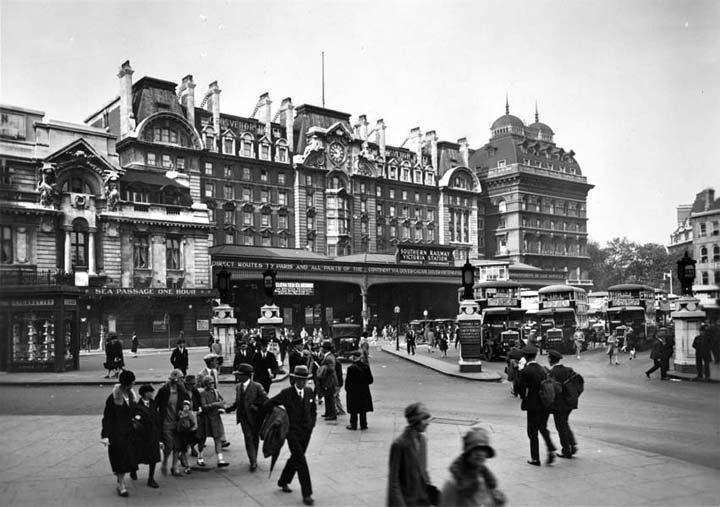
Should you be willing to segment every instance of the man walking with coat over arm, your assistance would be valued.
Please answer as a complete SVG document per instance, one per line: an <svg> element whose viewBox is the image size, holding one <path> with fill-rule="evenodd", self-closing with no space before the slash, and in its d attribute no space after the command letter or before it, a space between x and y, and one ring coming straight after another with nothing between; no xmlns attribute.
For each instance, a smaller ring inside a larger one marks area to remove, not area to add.
<svg viewBox="0 0 720 507"><path fill-rule="evenodd" d="M252 473L257 467L257 457L260 435L260 429L263 418L264 406L268 398L261 384L252 381L253 366L242 362L233 373L237 380L235 401L226 411L236 410L236 421L242 428L246 450L249 460L249 468Z"/></svg>
<svg viewBox="0 0 720 507"><path fill-rule="evenodd" d="M555 447L551 439L547 426L550 412L542 403L540 395L541 384L547 375L545 368L535 361L538 349L534 346L528 345L522 349L527 362L519 375L519 394L522 400L520 409L527 412L527 434L530 441L530 449L531 459L528 464L540 467L538 432L543 436L547 449L547 465L552 464L555 460Z"/></svg>

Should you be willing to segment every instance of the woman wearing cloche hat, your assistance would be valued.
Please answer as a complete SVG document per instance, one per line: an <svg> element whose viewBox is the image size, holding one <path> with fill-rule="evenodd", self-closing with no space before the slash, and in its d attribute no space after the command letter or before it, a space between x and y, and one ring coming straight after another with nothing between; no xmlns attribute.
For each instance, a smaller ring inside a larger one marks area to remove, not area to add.
<svg viewBox="0 0 720 507"><path fill-rule="evenodd" d="M497 487L497 481L495 477L485 464L486 459L494 457L496 453L490 443L489 434L483 427L472 427L463 437L463 453L455 459L449 468L451 475L444 485L440 498L440 506L503 506L506 502L505 496Z"/></svg>

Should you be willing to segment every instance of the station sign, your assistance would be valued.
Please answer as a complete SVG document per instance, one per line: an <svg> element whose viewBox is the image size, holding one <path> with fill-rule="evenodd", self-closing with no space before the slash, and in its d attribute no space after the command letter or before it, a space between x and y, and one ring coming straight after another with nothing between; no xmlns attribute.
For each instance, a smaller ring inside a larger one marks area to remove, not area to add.
<svg viewBox="0 0 720 507"><path fill-rule="evenodd" d="M279 296L314 296L314 282L278 282L276 284L275 294Z"/></svg>
<svg viewBox="0 0 720 507"><path fill-rule="evenodd" d="M448 265L454 263L453 248L441 248L434 246L408 245L397 245L396 257L398 262L407 262L425 264Z"/></svg>
<svg viewBox="0 0 720 507"><path fill-rule="evenodd" d="M180 296L203 297L217 297L218 293L216 289L208 289L190 288L186 289L178 288L91 288L87 290L89 294L95 296Z"/></svg>

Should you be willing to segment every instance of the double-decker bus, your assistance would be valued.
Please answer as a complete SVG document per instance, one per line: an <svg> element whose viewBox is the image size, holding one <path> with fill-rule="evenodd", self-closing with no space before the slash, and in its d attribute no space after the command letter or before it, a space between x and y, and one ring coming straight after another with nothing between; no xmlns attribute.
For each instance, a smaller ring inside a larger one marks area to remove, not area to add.
<svg viewBox="0 0 720 507"><path fill-rule="evenodd" d="M588 336L589 322L588 312L589 308L587 295L584 289L565 285L552 285L541 288L538 292L539 298L539 309L537 316L539 320L541 332L541 341L544 348L557 350L564 353L571 353L574 347L572 337L577 328L581 330Z"/></svg>
<svg viewBox="0 0 720 507"><path fill-rule="evenodd" d="M505 356L515 343L519 343L523 338L522 333L523 320L526 310L521 307L519 284L509 281L488 281L479 283L474 286L474 297L479 305L482 318L481 335L482 351L486 360Z"/></svg>
<svg viewBox="0 0 720 507"><path fill-rule="evenodd" d="M648 345L657 327L656 302L655 289L650 286L639 284L620 284L608 288L608 306L607 310L609 331L614 332L616 328L622 325L632 327L630 339L633 343L625 344L640 350Z"/></svg>

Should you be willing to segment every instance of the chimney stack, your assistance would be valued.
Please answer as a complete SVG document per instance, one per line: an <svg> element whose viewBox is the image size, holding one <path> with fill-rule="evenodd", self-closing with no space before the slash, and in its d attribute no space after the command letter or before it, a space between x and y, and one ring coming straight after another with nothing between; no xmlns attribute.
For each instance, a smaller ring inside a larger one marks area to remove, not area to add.
<svg viewBox="0 0 720 507"><path fill-rule="evenodd" d="M272 142L272 135L271 122L272 118L271 113L271 100L268 92L264 92L259 98L256 108L256 114L259 120L263 122L264 126L265 134L268 140Z"/></svg>
<svg viewBox="0 0 720 507"><path fill-rule="evenodd" d="M433 130L426 133L426 143L428 143L430 147L431 164L434 171L437 173L439 169L438 166L438 153L437 142L438 138L435 131Z"/></svg>
<svg viewBox="0 0 720 507"><path fill-rule="evenodd" d="M358 120L360 127L360 137L364 143L368 141L368 123L366 115L362 114L364 115L360 115Z"/></svg>
<svg viewBox="0 0 720 507"><path fill-rule="evenodd" d="M414 145L416 156L417 158L416 163L422 166L422 135L419 127L414 127L416 128L411 129L409 138Z"/></svg>
<svg viewBox="0 0 720 507"><path fill-rule="evenodd" d="M126 137L130 131L134 129L134 116L132 110L132 75L134 72L130 65L129 59L121 65L117 76L120 81L119 85L120 107L120 139Z"/></svg>
<svg viewBox="0 0 720 507"><path fill-rule="evenodd" d="M208 91L206 93L206 99L209 99L206 104L206 109L212 112L213 118L213 125L215 130L217 143L220 143L220 106L219 97L221 90L218 85L217 81L213 81L208 87Z"/></svg>
<svg viewBox="0 0 720 507"><path fill-rule="evenodd" d="M715 199L714 190L713 188L708 188L704 190L705 198L705 202L704 211L708 211L712 205Z"/></svg>
<svg viewBox="0 0 720 507"><path fill-rule="evenodd" d="M379 148L379 154L382 159L385 159L386 155L386 143L385 132L386 126L383 119L379 119L376 123L376 143Z"/></svg>
<svg viewBox="0 0 720 507"><path fill-rule="evenodd" d="M457 140L457 142L460 146L459 150L462 158L462 162L463 166L469 168L469 144L466 137Z"/></svg>
<svg viewBox="0 0 720 507"><path fill-rule="evenodd" d="M195 116L194 111L195 107L194 94L195 85L192 75L187 75L182 80L179 92L180 94L180 102L185 108L186 120L195 128Z"/></svg>
<svg viewBox="0 0 720 507"><path fill-rule="evenodd" d="M283 123L285 127L289 151L291 154L294 150L294 128L293 130L294 123L294 107L291 98L287 97L281 103L281 123Z"/></svg>

